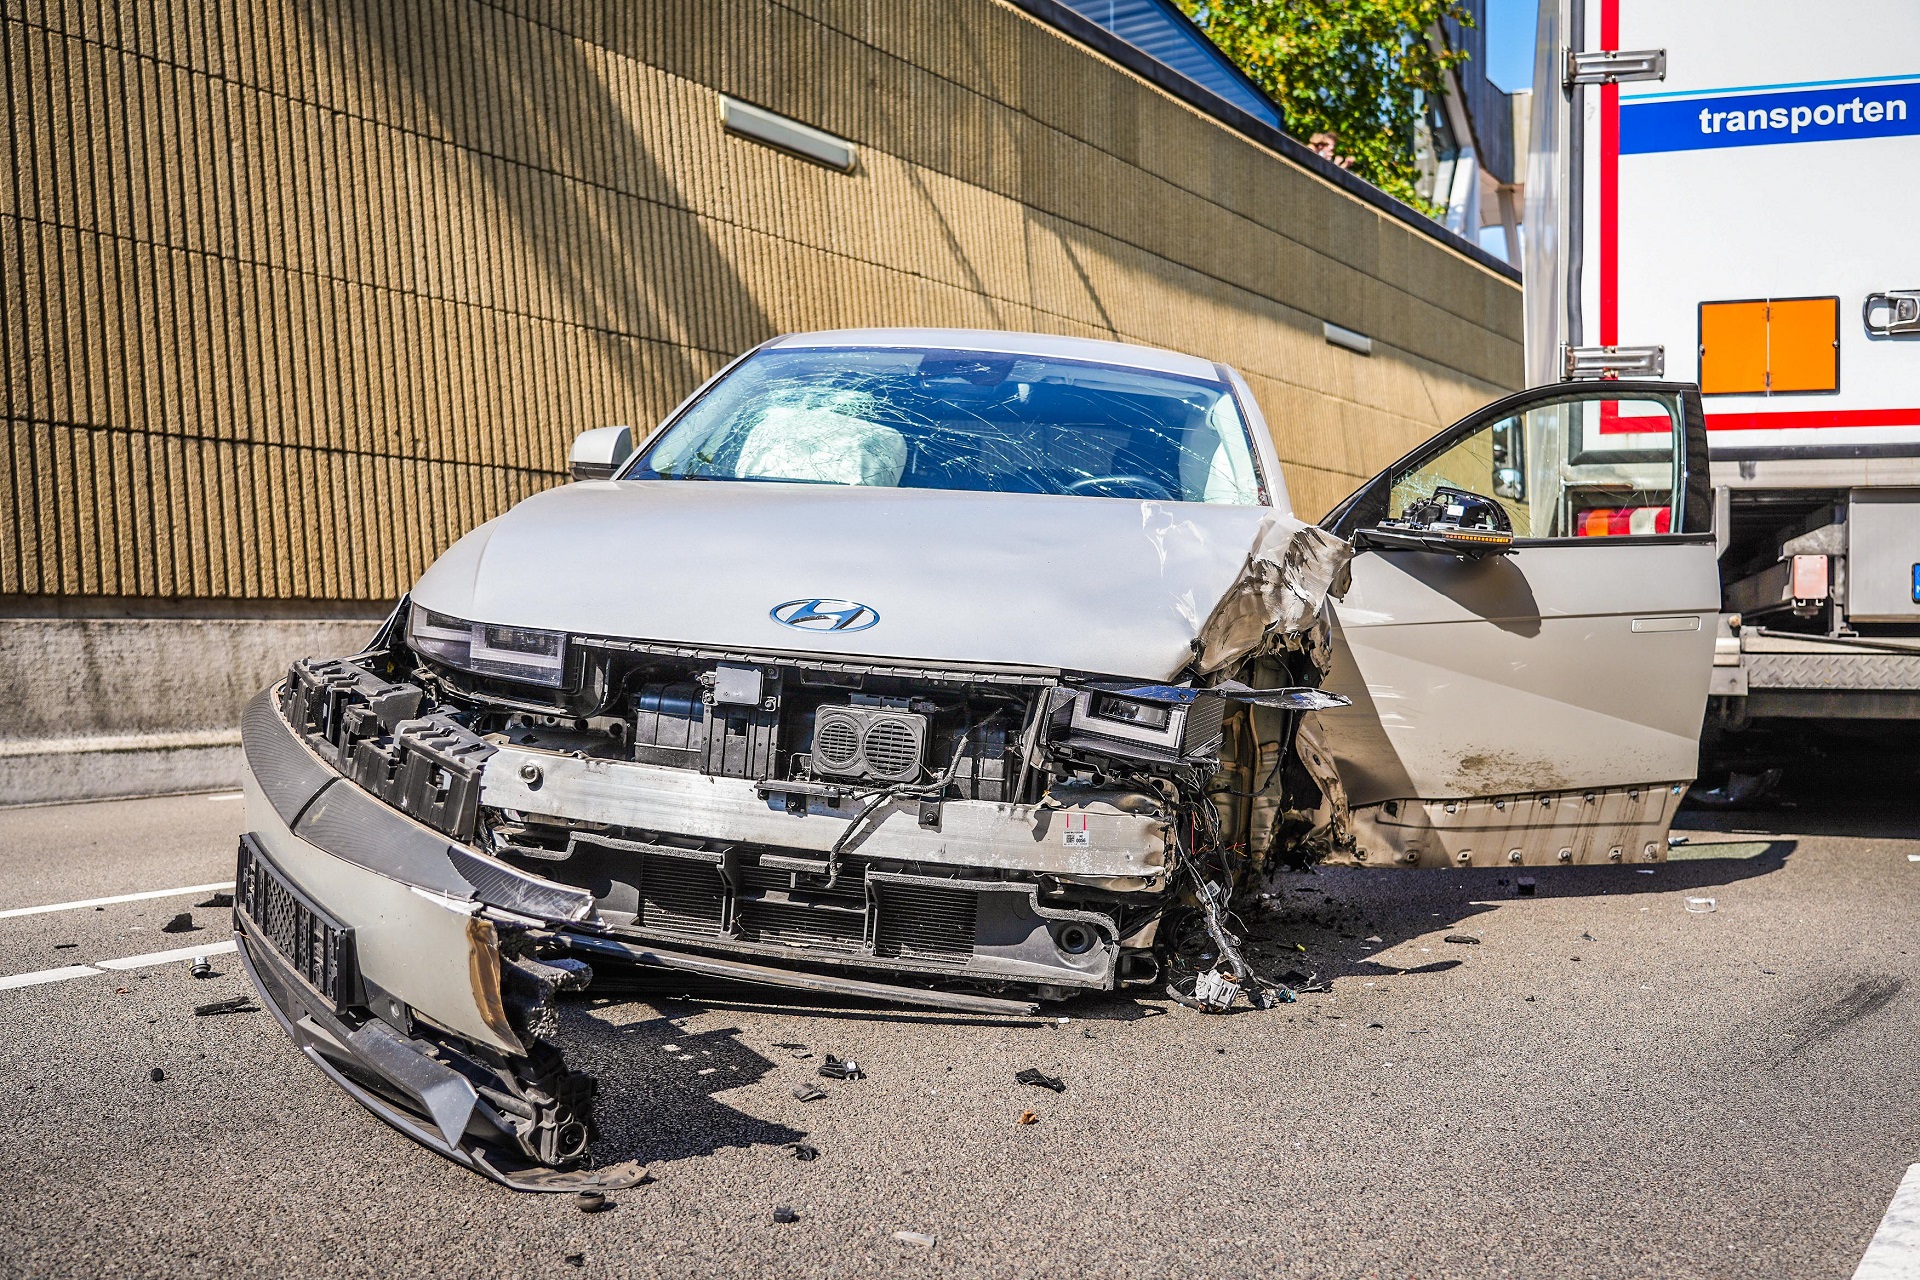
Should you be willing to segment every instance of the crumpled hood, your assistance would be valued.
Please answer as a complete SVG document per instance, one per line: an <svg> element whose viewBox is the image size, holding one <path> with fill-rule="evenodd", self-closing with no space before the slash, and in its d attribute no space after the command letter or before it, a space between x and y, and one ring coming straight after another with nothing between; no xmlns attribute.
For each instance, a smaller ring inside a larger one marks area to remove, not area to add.
<svg viewBox="0 0 1920 1280"><path fill-rule="evenodd" d="M535 496L456 542L419 580L412 597L431 610L466 619L595 635L725 648L798 651L939 662L1032 666L1155 679L1171 678L1192 657L1194 639L1261 539L1301 523L1268 508L1095 498L769 483L662 481L571 483ZM865 604L879 620L861 630L811 631L783 626L770 613L783 604L817 599Z"/></svg>

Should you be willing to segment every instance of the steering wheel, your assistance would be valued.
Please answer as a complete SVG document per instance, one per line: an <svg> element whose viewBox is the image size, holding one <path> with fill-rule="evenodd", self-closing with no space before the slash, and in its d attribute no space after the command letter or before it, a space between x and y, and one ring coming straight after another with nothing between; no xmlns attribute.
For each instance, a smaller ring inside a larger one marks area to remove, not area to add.
<svg viewBox="0 0 1920 1280"><path fill-rule="evenodd" d="M1067 484L1064 491L1070 494L1079 493L1085 490L1115 486L1144 492L1098 495L1117 497L1133 496L1170 501L1175 499L1164 482L1134 473L1103 476L1089 476Z"/></svg>

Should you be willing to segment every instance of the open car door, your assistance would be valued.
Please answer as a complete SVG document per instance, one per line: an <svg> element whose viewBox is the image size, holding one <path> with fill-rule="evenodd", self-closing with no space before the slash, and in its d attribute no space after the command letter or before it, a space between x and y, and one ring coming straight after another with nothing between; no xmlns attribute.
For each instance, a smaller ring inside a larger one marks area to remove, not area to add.
<svg viewBox="0 0 1920 1280"><path fill-rule="evenodd" d="M1720 597L1704 420L1696 387L1610 380L1536 388L1495 402L1442 433L1369 482L1321 523L1355 545L1351 588L1335 609L1334 660L1325 687L1353 699L1308 725L1344 788L1357 859L1406 866L1638 862L1664 859L1669 822L1696 769Z"/></svg>

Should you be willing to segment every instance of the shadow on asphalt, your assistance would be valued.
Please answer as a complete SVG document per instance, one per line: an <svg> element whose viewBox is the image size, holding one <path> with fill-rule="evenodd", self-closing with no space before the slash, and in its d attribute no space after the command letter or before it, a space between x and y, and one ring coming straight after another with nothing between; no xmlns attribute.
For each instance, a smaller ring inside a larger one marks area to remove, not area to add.
<svg viewBox="0 0 1920 1280"><path fill-rule="evenodd" d="M716 1093L763 1080L776 1064L738 1040L738 1027L689 1032L660 1015L620 1026L598 1017L590 1002L562 1007L563 1039L571 1067L590 1073L600 1082L595 1114L600 1133L593 1147L597 1163L608 1164L629 1160L654 1164L713 1154L727 1147L778 1146L804 1139L805 1132L743 1113L712 1096Z"/></svg>

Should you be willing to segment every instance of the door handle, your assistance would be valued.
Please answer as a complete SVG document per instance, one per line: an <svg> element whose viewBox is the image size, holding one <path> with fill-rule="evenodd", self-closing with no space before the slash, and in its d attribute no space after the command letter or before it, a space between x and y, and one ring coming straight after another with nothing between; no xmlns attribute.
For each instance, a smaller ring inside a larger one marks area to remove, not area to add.
<svg viewBox="0 0 1920 1280"><path fill-rule="evenodd" d="M1631 619L1631 630L1635 633L1677 632L1696 631L1701 630L1701 618L1697 615L1685 616L1645 617Z"/></svg>
<svg viewBox="0 0 1920 1280"><path fill-rule="evenodd" d="M1920 332L1920 289L1908 289L1868 294L1863 305L1862 316L1864 328L1873 336L1893 336ZM1875 312L1884 313L1882 319L1876 321Z"/></svg>

